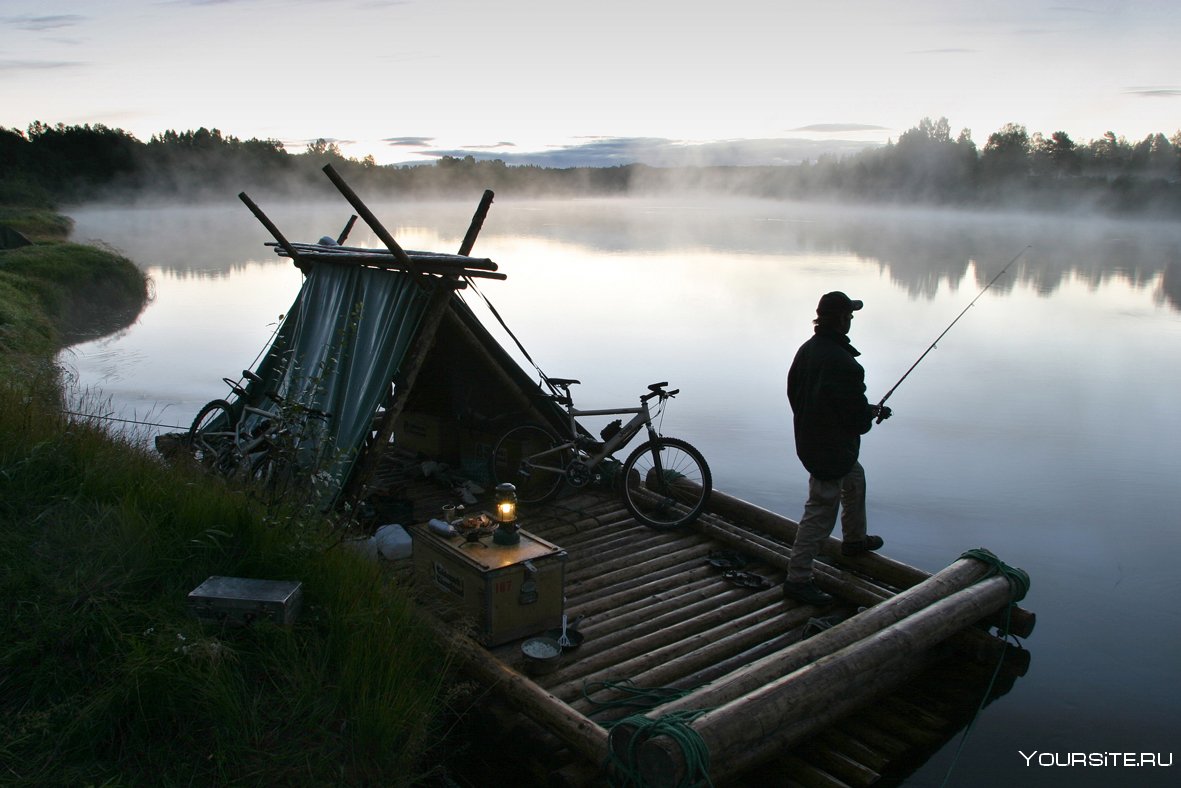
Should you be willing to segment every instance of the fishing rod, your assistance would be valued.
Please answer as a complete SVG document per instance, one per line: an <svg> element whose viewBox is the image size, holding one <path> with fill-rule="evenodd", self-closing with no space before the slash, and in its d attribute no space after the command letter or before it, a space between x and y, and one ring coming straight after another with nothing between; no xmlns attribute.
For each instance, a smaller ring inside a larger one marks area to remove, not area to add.
<svg viewBox="0 0 1181 788"><path fill-rule="evenodd" d="M878 403L877 407L879 414L876 419L876 423L881 423L884 418L879 412L886 401L927 355L930 351L936 348L938 343L990 287L1032 246L1028 244L1001 269L943 331L918 358Z"/></svg>

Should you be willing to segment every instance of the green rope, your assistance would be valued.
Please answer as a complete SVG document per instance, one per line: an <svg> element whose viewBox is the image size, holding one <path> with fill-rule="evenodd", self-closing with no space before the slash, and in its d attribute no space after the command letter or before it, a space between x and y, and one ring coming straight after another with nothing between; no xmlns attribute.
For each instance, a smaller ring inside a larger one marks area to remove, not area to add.
<svg viewBox="0 0 1181 788"><path fill-rule="evenodd" d="M694 786L712 786L708 775L710 762L708 749L699 734L688 724L709 710L685 710L673 712L654 718L646 717L641 711L653 709L689 695L694 690L671 687L638 687L630 678L618 682L606 681L583 682L583 697L593 707L588 716L615 709L640 709L641 713L604 723L607 729L632 730L626 741L625 754L621 757L613 746L607 760L608 772L613 775L612 784L624 788L628 786L643 788L646 784L637 766L636 757L639 747L649 739L658 736L668 737L680 747L686 767L686 774L677 788L690 788ZM602 691L611 691L623 696L612 700L600 700L592 696Z"/></svg>
<svg viewBox="0 0 1181 788"><path fill-rule="evenodd" d="M1028 573L1021 569L1009 566L999 559L996 555L984 548L974 548L963 553L959 558L972 558L989 565L992 569L987 576L1001 575L1009 581L1011 589L1011 603L1016 603L1025 597L1030 587L1030 579Z"/></svg>
<svg viewBox="0 0 1181 788"><path fill-rule="evenodd" d="M613 709L622 708L648 710L688 695L693 690L685 690L669 687L657 687L645 688L637 687L631 679L617 682L604 681L584 682L583 697L594 708L588 716ZM601 701L591 696L593 692L597 692L603 690L620 692L624 697L611 701ZM610 723L605 726L610 727Z"/></svg>
<svg viewBox="0 0 1181 788"><path fill-rule="evenodd" d="M687 710L668 714L654 719L639 714L616 722L617 726L630 726L634 729L627 741L624 756L619 756L613 747L608 759L611 774L623 781L612 781L613 785L642 787L646 784L636 764L636 754L640 746L651 738L658 736L668 737L680 747L686 767L685 775L677 784L677 788L695 788L699 786L713 786L709 777L710 759L708 749L701 737L688 723L705 713L705 710Z"/></svg>

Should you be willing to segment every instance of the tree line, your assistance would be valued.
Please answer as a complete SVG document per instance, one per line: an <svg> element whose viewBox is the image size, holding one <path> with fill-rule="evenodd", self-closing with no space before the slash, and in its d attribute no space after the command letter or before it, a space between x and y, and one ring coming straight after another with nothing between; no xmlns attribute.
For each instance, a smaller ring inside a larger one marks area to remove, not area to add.
<svg viewBox="0 0 1181 788"><path fill-rule="evenodd" d="M1168 137L1159 132L1134 143L1112 132L1082 144L1063 131L1029 133L1024 125L1008 123L978 147L967 128L953 136L947 118L925 119L885 145L842 157L826 156L796 165L687 167L624 166L559 168L506 164L503 160L444 156L430 165L377 165L372 158L346 158L335 143L320 139L291 154L279 140L241 139L214 129L161 132L144 143L126 131L101 125L32 124L25 131L0 127L0 203L73 201L145 194L197 199L246 191L270 194L324 189L323 165L331 162L351 183L386 193L435 196L492 188L502 195L617 195L636 191L709 190L773 198L937 205L1037 208L1056 210L1087 208L1108 212L1181 218L1181 130Z"/></svg>

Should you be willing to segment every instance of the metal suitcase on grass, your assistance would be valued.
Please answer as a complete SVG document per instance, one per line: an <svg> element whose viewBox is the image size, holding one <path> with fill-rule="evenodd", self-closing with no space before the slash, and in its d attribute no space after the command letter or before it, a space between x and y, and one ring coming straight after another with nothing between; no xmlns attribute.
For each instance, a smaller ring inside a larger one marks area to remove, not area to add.
<svg viewBox="0 0 1181 788"><path fill-rule="evenodd" d="M268 620L281 625L290 625L298 615L302 600L302 584L295 581L280 581L218 576L211 576L188 594L187 605L190 612L200 620L237 625L244 625L263 620Z"/></svg>

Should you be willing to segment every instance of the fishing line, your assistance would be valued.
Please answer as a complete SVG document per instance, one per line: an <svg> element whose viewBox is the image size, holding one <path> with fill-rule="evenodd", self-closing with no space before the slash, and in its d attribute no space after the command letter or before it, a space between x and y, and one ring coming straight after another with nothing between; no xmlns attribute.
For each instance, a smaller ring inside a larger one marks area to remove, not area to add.
<svg viewBox="0 0 1181 788"><path fill-rule="evenodd" d="M884 404L894 392L928 354L931 350L936 349L938 343L951 329L1000 277L1021 257L1030 249L1032 245L1027 245L1019 252L996 274L972 300L927 348L878 403L877 407L881 409ZM880 424L883 417L879 415L875 421Z"/></svg>
<svg viewBox="0 0 1181 788"><path fill-rule="evenodd" d="M187 428L176 425L157 423L96 414L82 413L64 409L61 412L66 415L74 416L84 419L94 419L139 425L173 429L187 432Z"/></svg>

